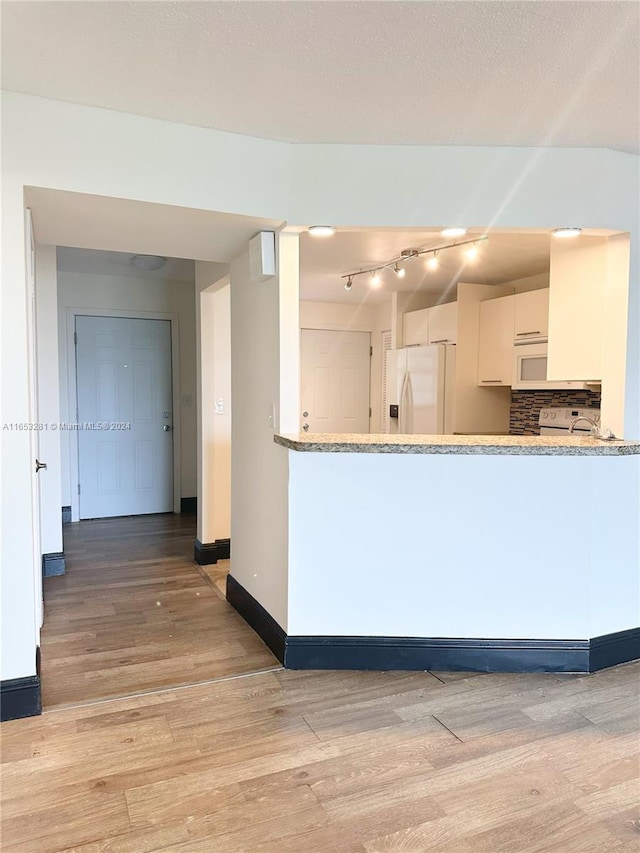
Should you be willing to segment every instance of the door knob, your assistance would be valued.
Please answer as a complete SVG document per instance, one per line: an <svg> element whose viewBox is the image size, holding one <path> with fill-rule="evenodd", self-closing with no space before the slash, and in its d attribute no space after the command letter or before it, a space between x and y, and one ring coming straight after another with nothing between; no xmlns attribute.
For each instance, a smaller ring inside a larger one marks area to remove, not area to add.
<svg viewBox="0 0 640 853"><path fill-rule="evenodd" d="M170 425L166 424L162 426L163 431L168 432L172 430L172 428Z"/></svg>
<svg viewBox="0 0 640 853"><path fill-rule="evenodd" d="M47 470L47 463L43 463L36 459L35 468L37 474L41 469Z"/></svg>
<svg viewBox="0 0 640 853"><path fill-rule="evenodd" d="M308 423L304 423L303 425L303 429L306 433L309 429L309 425Z"/></svg>

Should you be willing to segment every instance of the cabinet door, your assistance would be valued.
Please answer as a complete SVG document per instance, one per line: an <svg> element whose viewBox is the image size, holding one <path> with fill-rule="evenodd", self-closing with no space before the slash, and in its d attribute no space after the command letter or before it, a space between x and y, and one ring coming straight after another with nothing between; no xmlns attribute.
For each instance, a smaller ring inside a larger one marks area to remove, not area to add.
<svg viewBox="0 0 640 853"><path fill-rule="evenodd" d="M457 303L453 302L435 306L429 309L428 332L428 344L441 343L447 343L452 344L457 343Z"/></svg>
<svg viewBox="0 0 640 853"><path fill-rule="evenodd" d="M515 295L515 340L521 340L534 339L542 337L548 337L549 315L549 288L520 293Z"/></svg>
<svg viewBox="0 0 640 853"><path fill-rule="evenodd" d="M429 309L427 308L403 314L403 346L424 345L428 343Z"/></svg>
<svg viewBox="0 0 640 853"><path fill-rule="evenodd" d="M481 302L480 309L478 367L478 384L482 386L510 386L512 382L512 362L514 331L515 300L514 295Z"/></svg>

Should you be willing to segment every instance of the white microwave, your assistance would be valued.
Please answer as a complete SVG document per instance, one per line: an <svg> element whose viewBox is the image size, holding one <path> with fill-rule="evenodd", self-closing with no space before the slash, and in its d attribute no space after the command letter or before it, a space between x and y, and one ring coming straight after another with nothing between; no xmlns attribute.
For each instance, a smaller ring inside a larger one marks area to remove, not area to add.
<svg viewBox="0 0 640 853"><path fill-rule="evenodd" d="M583 390L591 386L583 381L547 381L547 341L533 344L516 342L514 346L514 358L512 384L512 390L559 390L564 389Z"/></svg>

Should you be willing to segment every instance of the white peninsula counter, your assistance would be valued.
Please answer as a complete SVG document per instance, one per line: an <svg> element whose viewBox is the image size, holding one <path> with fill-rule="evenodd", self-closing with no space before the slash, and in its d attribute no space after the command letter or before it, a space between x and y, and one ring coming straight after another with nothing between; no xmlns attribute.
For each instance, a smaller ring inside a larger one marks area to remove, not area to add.
<svg viewBox="0 0 640 853"><path fill-rule="evenodd" d="M287 625L278 637L285 665L296 668L439 669L526 671L589 671L640 657L640 443L577 437L326 435L276 435L277 453L288 454Z"/></svg>

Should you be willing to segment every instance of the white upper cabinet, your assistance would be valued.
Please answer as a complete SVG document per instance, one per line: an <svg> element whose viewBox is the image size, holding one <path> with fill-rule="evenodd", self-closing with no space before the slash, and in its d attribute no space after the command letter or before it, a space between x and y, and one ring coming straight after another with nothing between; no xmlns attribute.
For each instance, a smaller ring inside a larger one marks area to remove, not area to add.
<svg viewBox="0 0 640 853"><path fill-rule="evenodd" d="M403 316L403 346L423 345L428 343L429 335L429 313L430 309L425 308L419 310L406 313Z"/></svg>
<svg viewBox="0 0 640 853"><path fill-rule="evenodd" d="M403 316L403 346L409 346L442 343L452 344L457 343L457 333L458 313L456 301L406 313Z"/></svg>
<svg viewBox="0 0 640 853"><path fill-rule="evenodd" d="M549 321L549 289L546 288L515 294L515 338L516 342L533 341L548 337Z"/></svg>
<svg viewBox="0 0 640 853"><path fill-rule="evenodd" d="M435 306L427 309L429 313L428 322L428 344L442 343L453 344L457 343L458 306L456 302L452 302Z"/></svg>
<svg viewBox="0 0 640 853"><path fill-rule="evenodd" d="M606 294L619 292L625 295L628 284L628 270L625 266L614 276L609 256L610 246L607 237L581 235L577 241L553 241L551 245L550 266L550 315L548 361L548 375L550 379L558 379L596 381L602 379L603 367L603 347L607 306ZM625 337L624 321L617 329Z"/></svg>
<svg viewBox="0 0 640 853"><path fill-rule="evenodd" d="M511 295L481 302L480 307L478 365L478 384L484 386L510 386L512 382L512 371L515 322L515 296Z"/></svg>

